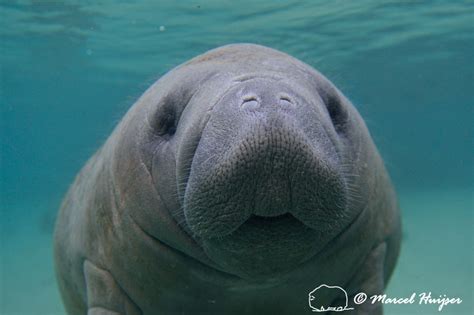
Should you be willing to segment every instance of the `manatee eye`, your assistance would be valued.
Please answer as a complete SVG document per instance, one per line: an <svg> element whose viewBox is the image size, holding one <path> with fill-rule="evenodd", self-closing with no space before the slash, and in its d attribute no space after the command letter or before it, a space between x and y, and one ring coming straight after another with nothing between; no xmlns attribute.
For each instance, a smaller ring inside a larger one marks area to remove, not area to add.
<svg viewBox="0 0 474 315"><path fill-rule="evenodd" d="M161 136L170 137L174 135L176 131L177 121L177 117L175 110L170 106L166 106L166 105L159 111L157 119L157 133Z"/></svg>
<svg viewBox="0 0 474 315"><path fill-rule="evenodd" d="M326 101L326 106L334 127L338 133L343 133L347 125L348 113L346 108L341 102L340 98L337 96L333 96L329 95Z"/></svg>

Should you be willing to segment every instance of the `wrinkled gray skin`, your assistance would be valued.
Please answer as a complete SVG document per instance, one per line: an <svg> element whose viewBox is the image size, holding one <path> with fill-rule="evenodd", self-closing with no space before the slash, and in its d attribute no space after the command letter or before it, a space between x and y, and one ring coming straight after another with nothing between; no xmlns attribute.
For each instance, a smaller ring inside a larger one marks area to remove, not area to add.
<svg viewBox="0 0 474 315"><path fill-rule="evenodd" d="M55 256L57 276L64 303L69 314L293 314L310 313L307 294L322 283L344 287L350 296L362 291L369 295L382 292L394 268L399 249L400 225L397 202L388 175L363 121L351 103L322 75L307 65L283 53L258 45L240 44L221 47L193 59L170 72L150 87L129 111L104 145L86 164L71 187L60 210L55 233ZM365 304L355 306L355 314L381 314L381 307ZM340 298L329 293L322 297L330 305Z"/></svg>

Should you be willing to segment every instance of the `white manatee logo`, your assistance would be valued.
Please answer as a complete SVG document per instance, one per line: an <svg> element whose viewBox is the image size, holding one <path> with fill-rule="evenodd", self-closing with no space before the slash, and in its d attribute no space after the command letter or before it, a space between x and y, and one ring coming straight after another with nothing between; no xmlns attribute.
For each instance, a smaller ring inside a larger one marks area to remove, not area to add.
<svg viewBox="0 0 474 315"><path fill-rule="evenodd" d="M308 300L309 306L313 312L329 312L327 311L336 312L341 312L351 310L354 308L348 308L348 296L346 291L342 288L338 286L331 286L323 284L312 290L309 294ZM330 295L334 295L342 298L337 300L339 302L334 302L333 301L334 305L325 305L321 298ZM338 292L334 292L335 289Z"/></svg>

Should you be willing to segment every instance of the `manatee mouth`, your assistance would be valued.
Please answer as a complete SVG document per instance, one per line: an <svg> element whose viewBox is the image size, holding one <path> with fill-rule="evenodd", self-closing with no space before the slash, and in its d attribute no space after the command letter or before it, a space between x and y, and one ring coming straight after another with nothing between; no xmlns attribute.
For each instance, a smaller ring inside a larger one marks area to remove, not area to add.
<svg viewBox="0 0 474 315"><path fill-rule="evenodd" d="M246 131L223 152L209 146L210 137L201 140L193 159L191 172L184 197L184 212L186 223L193 237L202 247L207 255L226 271L247 279L266 278L292 270L318 253L347 222L345 215L346 197L345 183L342 174L337 171L337 161L334 153L326 154L328 149L311 143L298 129L284 124L261 126ZM210 156L208 152L220 152Z"/></svg>
<svg viewBox="0 0 474 315"><path fill-rule="evenodd" d="M318 252L320 233L306 226L299 220L289 213L282 215L267 217L252 215L241 225L231 233L225 236L201 240L205 252L224 269L243 278L255 280L268 279L276 275L288 272L311 258Z"/></svg>
<svg viewBox="0 0 474 315"><path fill-rule="evenodd" d="M251 215L249 219L243 223L249 225L259 228L257 227L264 227L273 224L284 224L289 223L294 220L300 221L294 217L294 216L289 213L284 214L271 217L267 216Z"/></svg>
<svg viewBox="0 0 474 315"><path fill-rule="evenodd" d="M283 230L282 227L289 227L291 226L298 229L305 229L304 223L297 219L290 213L285 213L285 214L274 216L262 216L253 214L245 221L235 230L231 233L229 233L230 236L234 235L238 233L243 229L250 230L257 230L263 233L268 233L277 238L278 240L278 234Z"/></svg>

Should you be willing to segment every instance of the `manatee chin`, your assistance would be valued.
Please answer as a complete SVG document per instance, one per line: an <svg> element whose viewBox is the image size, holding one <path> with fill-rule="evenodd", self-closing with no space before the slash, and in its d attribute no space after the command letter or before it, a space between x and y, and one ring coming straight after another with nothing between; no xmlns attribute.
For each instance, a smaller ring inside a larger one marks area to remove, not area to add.
<svg viewBox="0 0 474 315"><path fill-rule="evenodd" d="M202 239L204 249L208 256L222 267L226 271L250 280L267 280L292 270L310 258L318 252L320 245L317 241L319 234L288 213L275 217L265 217L253 215L248 219L237 229L230 234L220 237L214 237Z"/></svg>
<svg viewBox="0 0 474 315"><path fill-rule="evenodd" d="M207 255L227 272L249 279L262 279L283 274L294 269L315 255L351 221L352 214L348 211L346 185L340 157L336 147L337 137L328 130L334 130L331 121L322 110L319 99L316 103L305 99L282 82L265 79L255 79L237 85L228 91L215 106L203 131L192 160L183 200L183 206L186 223L193 236L204 249Z"/></svg>

